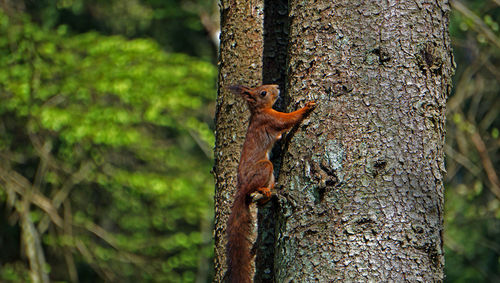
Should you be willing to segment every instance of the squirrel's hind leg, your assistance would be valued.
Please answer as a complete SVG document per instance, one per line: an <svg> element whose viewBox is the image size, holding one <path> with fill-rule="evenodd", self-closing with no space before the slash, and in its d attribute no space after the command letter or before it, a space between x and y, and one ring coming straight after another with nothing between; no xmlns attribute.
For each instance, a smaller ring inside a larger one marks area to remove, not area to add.
<svg viewBox="0 0 500 283"><path fill-rule="evenodd" d="M272 163L268 160L263 160L256 163L254 167L256 173L253 177L253 189L250 195L252 202L256 202L260 205L264 204L270 200L272 195L272 191L274 187L274 181L273 168Z"/></svg>

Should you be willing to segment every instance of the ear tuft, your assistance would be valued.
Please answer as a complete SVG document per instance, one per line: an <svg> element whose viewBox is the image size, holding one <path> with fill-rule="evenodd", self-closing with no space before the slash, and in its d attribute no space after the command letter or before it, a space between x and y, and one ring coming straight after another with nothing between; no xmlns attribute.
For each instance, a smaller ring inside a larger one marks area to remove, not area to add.
<svg viewBox="0 0 500 283"><path fill-rule="evenodd" d="M235 85L227 87L229 90L235 94L242 94L246 92L250 93L251 89L247 87L240 85Z"/></svg>
<svg viewBox="0 0 500 283"><path fill-rule="evenodd" d="M243 93L242 92L244 87L240 85L233 85L226 88L229 89L232 93L237 94Z"/></svg>

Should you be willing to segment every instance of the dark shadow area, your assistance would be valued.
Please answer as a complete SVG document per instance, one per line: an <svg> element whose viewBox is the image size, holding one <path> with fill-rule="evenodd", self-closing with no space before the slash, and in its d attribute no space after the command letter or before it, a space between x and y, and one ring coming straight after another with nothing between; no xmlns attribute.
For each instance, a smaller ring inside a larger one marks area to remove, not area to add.
<svg viewBox="0 0 500 283"><path fill-rule="evenodd" d="M279 111L286 111L286 70L288 35L288 0L264 0L264 39L263 62L263 84L278 84L280 89L280 98L273 107ZM257 220L258 224L258 232L256 244L256 270L254 282L275 282L274 273L275 235L277 220L278 203L275 197L265 205L259 208ZM275 179L277 180L278 174L280 167L282 141L278 141L271 153L271 158L274 168Z"/></svg>

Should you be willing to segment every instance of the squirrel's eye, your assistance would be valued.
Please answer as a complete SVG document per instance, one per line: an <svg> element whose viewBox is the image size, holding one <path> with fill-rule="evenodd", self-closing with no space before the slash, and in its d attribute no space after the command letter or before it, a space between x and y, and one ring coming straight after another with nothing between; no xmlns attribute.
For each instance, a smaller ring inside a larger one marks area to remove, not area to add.
<svg viewBox="0 0 500 283"><path fill-rule="evenodd" d="M265 91L263 91L259 94L263 97L266 96L267 92Z"/></svg>

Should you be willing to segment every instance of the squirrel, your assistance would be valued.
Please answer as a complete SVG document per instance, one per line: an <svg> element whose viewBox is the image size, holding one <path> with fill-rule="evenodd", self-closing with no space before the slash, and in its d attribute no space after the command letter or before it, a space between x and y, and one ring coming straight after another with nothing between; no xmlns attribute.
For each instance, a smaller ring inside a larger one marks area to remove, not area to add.
<svg viewBox="0 0 500 283"><path fill-rule="evenodd" d="M247 102L251 115L238 167L237 188L229 219L227 225L227 246L228 282L235 283L251 283L251 257L250 248L251 244L249 238L251 231L252 219L249 207L252 202L256 202L261 205L271 199L271 191L274 186L273 166L269 158L269 152L276 141L281 138L282 134L303 120L306 115L316 107L315 101L310 101L302 109L289 113L279 112L271 108L279 96L279 85L263 85L255 88L250 88L243 86L232 86L228 88L235 94L241 95Z"/></svg>

